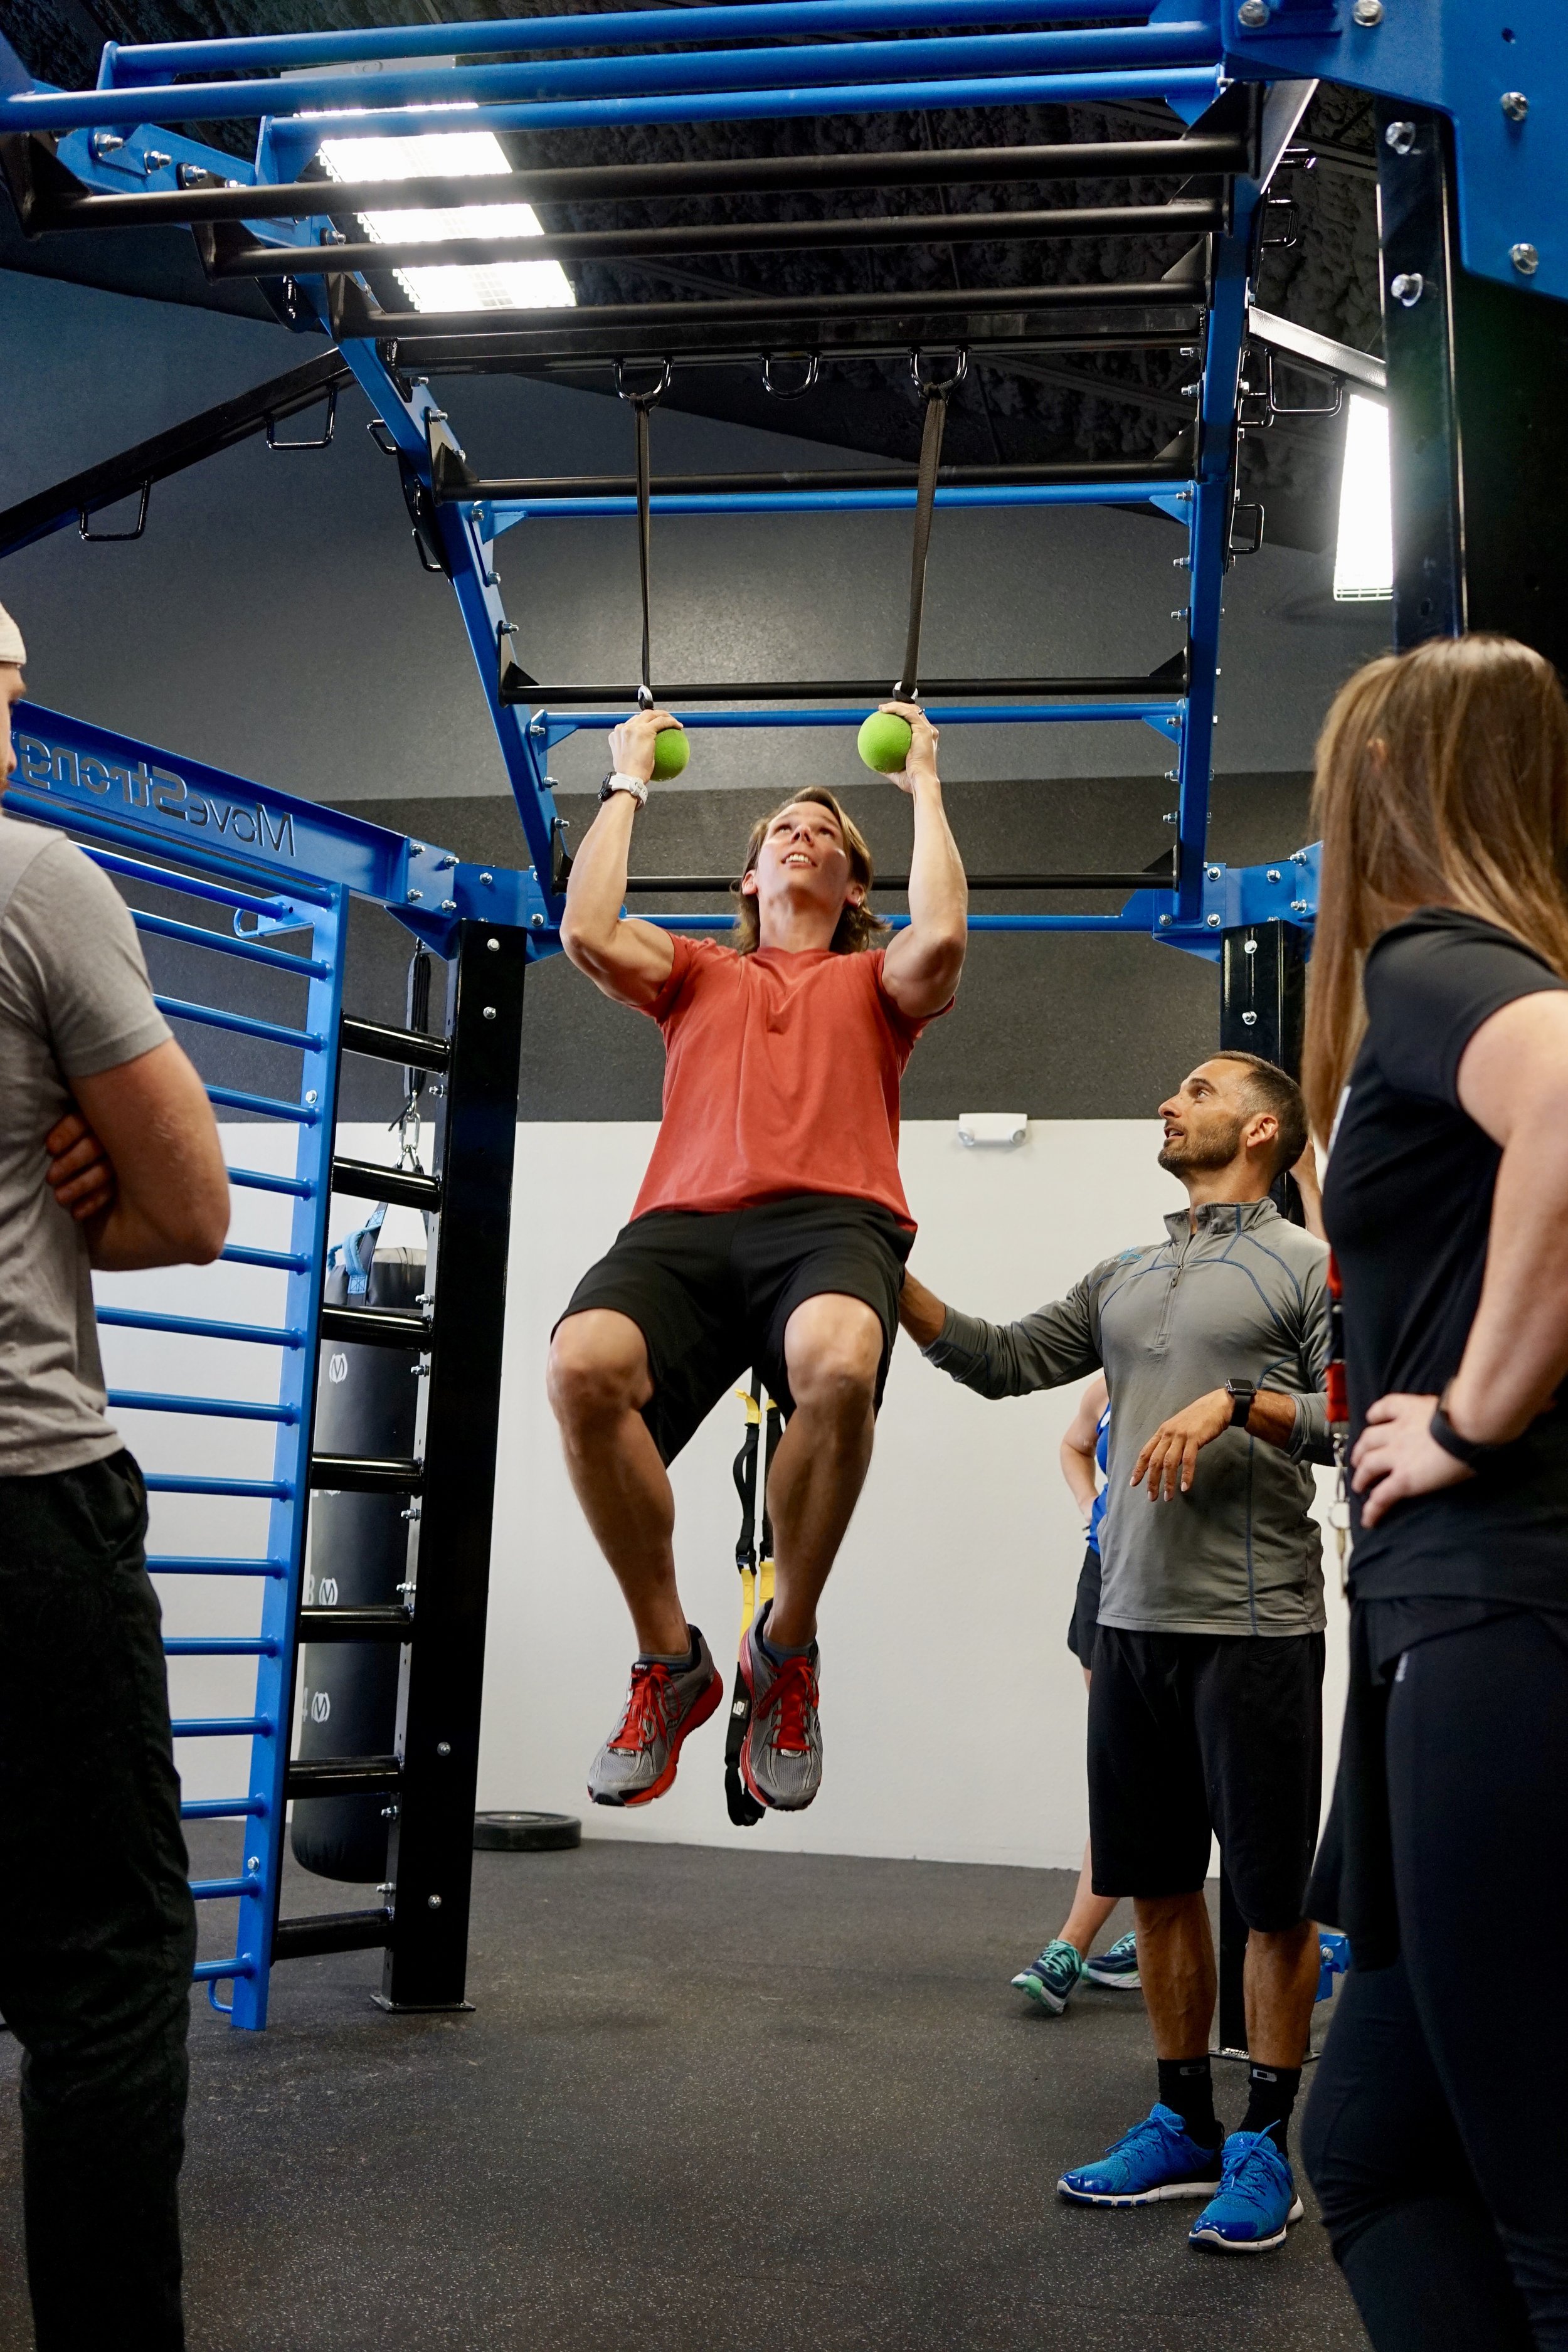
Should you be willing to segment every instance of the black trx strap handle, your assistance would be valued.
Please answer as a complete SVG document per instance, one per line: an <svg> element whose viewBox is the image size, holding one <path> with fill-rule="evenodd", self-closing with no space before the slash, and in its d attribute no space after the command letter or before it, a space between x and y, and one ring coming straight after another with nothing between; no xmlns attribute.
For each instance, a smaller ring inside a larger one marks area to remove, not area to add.
<svg viewBox="0 0 1568 2352"><path fill-rule="evenodd" d="M639 709L654 708L651 677L649 560L650 556L650 475L648 413L668 388L672 371L668 361L658 362L658 378L652 389L639 392L630 389L626 381L624 362L616 362L616 382L618 397L631 404L635 415L637 492L642 619L640 684L637 694Z"/></svg>
<svg viewBox="0 0 1568 2352"><path fill-rule="evenodd" d="M910 353L911 374L925 404L917 487L908 635L900 677L891 694L894 700L911 702L918 699L920 656L928 556L936 488L949 399L963 383L967 373L968 352L959 350L950 376L929 380L921 374L921 354L918 349Z"/></svg>

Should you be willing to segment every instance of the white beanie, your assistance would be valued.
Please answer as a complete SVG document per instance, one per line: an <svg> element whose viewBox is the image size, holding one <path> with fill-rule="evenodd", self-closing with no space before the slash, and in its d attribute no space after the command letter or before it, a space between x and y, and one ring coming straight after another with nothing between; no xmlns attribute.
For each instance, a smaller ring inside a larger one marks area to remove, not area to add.
<svg viewBox="0 0 1568 2352"><path fill-rule="evenodd" d="M25 645L18 626L4 606L0 604L0 664L24 665L26 658Z"/></svg>

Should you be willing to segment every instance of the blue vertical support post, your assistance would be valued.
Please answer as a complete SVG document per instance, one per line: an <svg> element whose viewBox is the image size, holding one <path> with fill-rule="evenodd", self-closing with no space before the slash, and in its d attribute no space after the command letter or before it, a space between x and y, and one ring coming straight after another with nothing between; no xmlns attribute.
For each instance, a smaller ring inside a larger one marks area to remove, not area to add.
<svg viewBox="0 0 1568 2352"><path fill-rule="evenodd" d="M302 1055L300 1105L308 1117L299 1127L289 1252L300 1264L289 1273L285 1325L301 1335L301 1344L284 1352L279 1402L293 1408L294 1419L279 1424L274 1476L289 1492L271 1502L267 1557L285 1564L285 1574L265 1581L261 1632L273 1646L258 1660L255 1716L274 1727L253 1738L249 1793L255 1810L247 1817L244 1865L247 1891L240 1902L236 1958L247 1968L234 1981L233 2025L260 2031L267 2021L273 1933L279 1902L288 1765L291 1745L295 1635L304 1566L321 1308L336 1110L339 1025L342 1012L348 892L334 888L330 905L300 910L314 926L313 960L328 969L310 981L306 1028L319 1043Z"/></svg>

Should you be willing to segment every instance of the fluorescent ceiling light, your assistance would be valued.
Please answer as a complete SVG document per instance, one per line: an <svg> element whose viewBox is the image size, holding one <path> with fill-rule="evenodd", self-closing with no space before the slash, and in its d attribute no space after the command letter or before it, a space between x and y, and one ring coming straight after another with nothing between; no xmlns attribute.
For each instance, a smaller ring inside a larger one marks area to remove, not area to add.
<svg viewBox="0 0 1568 2352"><path fill-rule="evenodd" d="M1393 559L1388 412L1384 404L1352 394L1345 438L1333 593L1337 601L1388 600L1393 596Z"/></svg>
<svg viewBox="0 0 1568 2352"><path fill-rule="evenodd" d="M487 131L382 137L337 136L322 140L319 152L331 174L339 180L395 182L417 176L480 177L508 173L510 167L498 139ZM481 266L435 263L394 273L416 309L422 311L568 307L575 304L574 289L558 261L506 259ZM441 209L392 209L357 215L373 242L429 242L433 247L461 238L538 236L543 232L531 206L510 202Z"/></svg>

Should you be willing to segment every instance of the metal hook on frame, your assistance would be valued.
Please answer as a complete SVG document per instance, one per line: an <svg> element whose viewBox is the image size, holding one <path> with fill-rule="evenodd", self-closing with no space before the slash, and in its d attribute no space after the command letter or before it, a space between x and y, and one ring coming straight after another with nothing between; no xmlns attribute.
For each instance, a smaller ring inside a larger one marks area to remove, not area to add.
<svg viewBox="0 0 1568 2352"><path fill-rule="evenodd" d="M969 360L967 349L961 346L953 355L952 375L942 378L926 378L921 372L923 353L919 346L910 350L910 360L912 381L922 398L945 400L961 386L967 375Z"/></svg>
<svg viewBox="0 0 1568 2352"><path fill-rule="evenodd" d="M79 509L79 535L86 543L115 543L137 541L143 535L148 516L152 482L150 478L142 483L137 520L133 528L125 531L95 532L89 528L89 509L85 505Z"/></svg>
<svg viewBox="0 0 1568 2352"><path fill-rule="evenodd" d="M265 436L267 447L270 450L281 453L318 450L331 446L334 435L338 394L337 385L332 385L328 390L325 430L321 436L314 439L279 441L276 436L277 419L270 417L267 419Z"/></svg>
<svg viewBox="0 0 1568 2352"><path fill-rule="evenodd" d="M816 387L819 372L819 355L816 353L765 354L763 361L762 378L764 392L777 400L792 400L800 398ZM773 379L772 370L781 358L804 365L805 371L804 380L797 385L786 387L777 384Z"/></svg>

